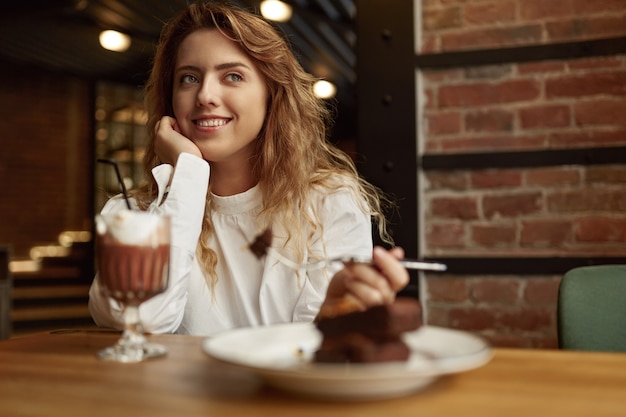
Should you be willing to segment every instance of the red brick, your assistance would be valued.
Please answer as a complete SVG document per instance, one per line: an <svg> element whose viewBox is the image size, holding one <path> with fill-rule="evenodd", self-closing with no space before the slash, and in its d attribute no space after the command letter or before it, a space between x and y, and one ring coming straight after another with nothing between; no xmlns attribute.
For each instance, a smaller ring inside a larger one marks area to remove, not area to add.
<svg viewBox="0 0 626 417"><path fill-rule="evenodd" d="M626 126L626 93L623 98L617 99L594 100L580 101L574 104L574 116L578 125L584 126L591 125L617 125ZM623 81L626 83L626 79Z"/></svg>
<svg viewBox="0 0 626 417"><path fill-rule="evenodd" d="M468 188L468 176L466 173L456 171L456 172L425 172L426 184L426 190L442 190L447 189L460 191Z"/></svg>
<svg viewBox="0 0 626 417"><path fill-rule="evenodd" d="M562 278L560 275L556 277L551 277L527 278L525 288L523 294L523 299L528 305L551 306L556 306L558 298L558 292L560 283Z"/></svg>
<svg viewBox="0 0 626 417"><path fill-rule="evenodd" d="M448 318L449 309L448 307L442 306L428 302L426 304L425 324L433 326L449 327L449 316Z"/></svg>
<svg viewBox="0 0 626 417"><path fill-rule="evenodd" d="M549 18L561 18L573 15L574 11L573 7L572 0L524 0L518 2L519 8L519 13L522 20L528 20L532 21L543 20Z"/></svg>
<svg viewBox="0 0 626 417"><path fill-rule="evenodd" d="M516 187L522 185L522 172L517 170L488 170L484 171L478 171L470 173L470 178L471 186L476 189L495 188L503 188Z"/></svg>
<svg viewBox="0 0 626 417"><path fill-rule="evenodd" d="M574 12L581 15L590 14L594 14L606 12L619 12L623 13L626 9L626 3L622 0L572 0Z"/></svg>
<svg viewBox="0 0 626 417"><path fill-rule="evenodd" d="M0 125L0 129L3 133L0 164L2 168L3 192L0 213L5 221L0 221L0 241L11 245L14 260L29 259L30 247L39 244L58 244L58 234L65 230L90 230L93 213L91 205L92 183L90 151L93 141L91 133L92 84L69 76L8 65L0 65Z"/></svg>
<svg viewBox="0 0 626 417"><path fill-rule="evenodd" d="M425 141L424 147L424 152L427 154L438 154L443 153L442 149L441 148L442 143L440 139L435 140L434 138L426 138Z"/></svg>
<svg viewBox="0 0 626 417"><path fill-rule="evenodd" d="M491 223L489 224L475 224L471 226L471 233L472 241L477 245L483 247L498 247L500 248L513 247L516 240L516 233L517 229L515 224L505 224Z"/></svg>
<svg viewBox="0 0 626 417"><path fill-rule="evenodd" d="M427 85L432 84L439 84L444 82L449 83L449 82L463 79L464 75L463 70L459 69L438 69L434 70L424 70L422 73L424 79Z"/></svg>
<svg viewBox="0 0 626 417"><path fill-rule="evenodd" d="M509 78L514 75L514 64L497 64L495 65L483 65L464 68L464 78L467 80L472 80L487 79L491 82L496 81L494 80Z"/></svg>
<svg viewBox="0 0 626 417"><path fill-rule="evenodd" d="M588 183L598 183L598 185L605 184L616 184L621 185L626 183L626 165L610 165L606 166L591 166L587 168L585 181Z"/></svg>
<svg viewBox="0 0 626 417"><path fill-rule="evenodd" d="M470 197L435 197L430 200L429 211L432 217L465 220L478 219L478 208L476 198Z"/></svg>
<svg viewBox="0 0 626 417"><path fill-rule="evenodd" d="M434 9L428 8L423 10L422 16L423 30L426 32L461 27L462 23L461 16L461 11L459 7L452 6L454 7L438 8Z"/></svg>
<svg viewBox="0 0 626 417"><path fill-rule="evenodd" d="M461 116L459 112L453 111L451 112L431 112L426 115L427 129L427 133L430 135L442 135L459 133L461 129Z"/></svg>
<svg viewBox="0 0 626 417"><path fill-rule="evenodd" d="M553 213L564 213L598 211L618 211L626 210L626 195L622 189L612 189L602 188L595 186L584 187L584 188L561 191L554 191L547 194L546 198L548 210Z"/></svg>
<svg viewBox="0 0 626 417"><path fill-rule="evenodd" d="M504 328L519 331L540 331L549 329L554 326L554 313L553 309L545 308L516 308L515 310L503 311L498 321Z"/></svg>
<svg viewBox="0 0 626 417"><path fill-rule="evenodd" d="M422 3L421 3L423 10L437 6L439 6L440 2L439 0L422 0Z"/></svg>
<svg viewBox="0 0 626 417"><path fill-rule="evenodd" d="M428 222L425 233L427 245L430 248L457 248L464 247L465 245L466 234L464 225L457 223L438 223Z"/></svg>
<svg viewBox="0 0 626 417"><path fill-rule="evenodd" d="M552 326L555 330L551 332L551 334L542 335L541 337L533 337L531 347L538 349L558 349L559 347L558 342L558 338L556 330L556 325Z"/></svg>
<svg viewBox="0 0 626 417"><path fill-rule="evenodd" d="M532 25L526 25L507 27L499 27L483 29L457 31L449 34L442 34L441 39L441 47L442 51L450 51L476 49L492 47L500 47L539 43L542 39L543 28L539 25L530 24Z"/></svg>
<svg viewBox="0 0 626 417"><path fill-rule="evenodd" d="M580 169L568 167L557 167L555 168L539 168L526 171L525 176L525 183L529 186L538 186L549 187L581 184L582 176Z"/></svg>
<svg viewBox="0 0 626 417"><path fill-rule="evenodd" d="M568 67L572 70L587 70L591 69L595 70L605 68L618 68L623 66L622 59L618 56L600 56L596 57L583 58L574 60L568 62Z"/></svg>
<svg viewBox="0 0 626 417"><path fill-rule="evenodd" d="M520 332L510 333L506 333L500 332L496 333L488 332L484 332L479 335L488 342L491 346L499 348L528 348L532 347L529 338L525 335L518 333Z"/></svg>
<svg viewBox="0 0 626 417"><path fill-rule="evenodd" d="M576 238L579 242L626 242L626 219L622 218L617 219L608 217L587 217L579 219L575 222Z"/></svg>
<svg viewBox="0 0 626 417"><path fill-rule="evenodd" d="M524 192L517 194L486 195L483 199L483 210L485 217L489 219L497 217L509 218L536 213L542 211L542 196L540 192Z"/></svg>
<svg viewBox="0 0 626 417"><path fill-rule="evenodd" d="M434 53L440 51L439 40L439 36L427 35L429 34L424 34L421 38L421 46L419 44L420 52L425 54L428 53Z"/></svg>
<svg viewBox="0 0 626 417"><path fill-rule="evenodd" d="M518 79L495 84L487 83L481 83L445 86L440 87L439 92L439 107L479 106L483 105L522 102L539 98L540 88L538 81L527 79Z"/></svg>
<svg viewBox="0 0 626 417"><path fill-rule="evenodd" d="M478 331L493 328L496 323L496 318L493 310L491 309L474 308L466 307L461 307L457 308L450 308L448 314L449 326L453 328L469 331Z"/></svg>
<svg viewBox="0 0 626 417"><path fill-rule="evenodd" d="M517 64L518 71L521 75L539 73L562 72L565 70L565 63L560 61L540 61L538 62L521 63Z"/></svg>
<svg viewBox="0 0 626 417"><path fill-rule="evenodd" d="M436 98L438 97L434 88L424 88L423 92L422 93L423 101L423 105L426 110L432 109L437 107Z"/></svg>
<svg viewBox="0 0 626 417"><path fill-rule="evenodd" d="M558 247L571 240L572 234L572 225L571 221L556 219L548 220L533 220L523 221L521 225L520 245L524 247Z"/></svg>
<svg viewBox="0 0 626 417"><path fill-rule="evenodd" d="M519 301L519 296L520 284L519 280L513 279L495 278L477 279L471 281L471 289L470 294L471 300L477 303L486 303L512 305Z"/></svg>
<svg viewBox="0 0 626 417"><path fill-rule="evenodd" d="M580 39L589 39L614 36L622 36L626 34L626 13L620 15L593 17L587 17L576 19L569 21L558 21L545 23L549 41L560 41Z"/></svg>
<svg viewBox="0 0 626 417"><path fill-rule="evenodd" d="M469 294L468 281L464 278L454 278L439 277L435 278L426 279L426 290L429 302L460 302L468 300Z"/></svg>
<svg viewBox="0 0 626 417"><path fill-rule="evenodd" d="M492 151L496 150L500 151L511 150L539 149L545 147L548 142L547 136L542 133L537 135L503 136L469 137L464 137L448 139L441 143L441 150L446 153L459 152L469 152Z"/></svg>
<svg viewBox="0 0 626 417"><path fill-rule="evenodd" d="M597 146L622 145L625 143L626 135L626 129L622 129L614 127L610 130L605 129L601 130L592 130L588 129L584 130L580 129L572 132L557 132L549 134L549 147L556 148L585 147L583 146L593 147Z"/></svg>
<svg viewBox="0 0 626 417"><path fill-rule="evenodd" d="M481 110L469 111L465 117L465 129L469 132L509 132L513 130L513 123L514 115L511 111L496 109Z"/></svg>
<svg viewBox="0 0 626 417"><path fill-rule="evenodd" d="M565 105L546 105L540 106L520 109L519 113L520 117L520 124L522 129L532 129L553 128L570 126L571 122L571 116L570 107Z"/></svg>
<svg viewBox="0 0 626 417"><path fill-rule="evenodd" d="M602 94L615 95L626 95L626 71L612 71L599 73L590 72L582 75L576 74L577 75L554 77L546 80L545 88L547 98L579 97Z"/></svg>
<svg viewBox="0 0 626 417"><path fill-rule="evenodd" d="M463 12L464 18L466 23L479 25L483 24L487 24L513 22L516 17L516 2L512 1L503 1L501 0L496 2L478 3L467 3L464 8Z"/></svg>

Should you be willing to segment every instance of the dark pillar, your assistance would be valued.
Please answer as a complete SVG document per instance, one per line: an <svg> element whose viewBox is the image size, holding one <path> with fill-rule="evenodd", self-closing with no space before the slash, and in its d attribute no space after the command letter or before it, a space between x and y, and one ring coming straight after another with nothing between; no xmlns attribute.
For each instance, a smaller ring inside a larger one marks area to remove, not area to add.
<svg viewBox="0 0 626 417"><path fill-rule="evenodd" d="M358 128L357 145L359 170L369 181L381 188L395 199L399 207L399 211L390 216L393 235L396 245L404 247L407 257L419 257L417 181L416 122L414 24L414 0L357 0L357 45L356 49L357 63L357 118ZM408 291L416 295L416 274Z"/></svg>

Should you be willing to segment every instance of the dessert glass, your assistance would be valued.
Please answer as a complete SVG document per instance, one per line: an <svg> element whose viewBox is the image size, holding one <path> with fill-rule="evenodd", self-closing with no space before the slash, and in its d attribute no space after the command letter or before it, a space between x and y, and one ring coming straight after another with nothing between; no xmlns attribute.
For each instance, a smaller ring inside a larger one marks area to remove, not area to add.
<svg viewBox="0 0 626 417"><path fill-rule="evenodd" d="M102 350L98 354L99 358L121 362L137 362L165 355L167 351L164 346L148 342L144 334L139 315L139 306L145 301L164 291L168 286L170 249L170 218L166 215L144 212L137 210L125 210L112 214L96 216L96 243L99 286L105 294L118 302L123 307L124 328L122 336L115 345Z"/></svg>

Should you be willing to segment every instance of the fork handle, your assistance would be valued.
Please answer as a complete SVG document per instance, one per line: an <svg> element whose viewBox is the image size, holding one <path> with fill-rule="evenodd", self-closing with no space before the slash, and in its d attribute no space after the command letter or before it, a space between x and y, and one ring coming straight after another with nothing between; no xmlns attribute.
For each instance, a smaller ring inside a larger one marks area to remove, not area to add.
<svg viewBox="0 0 626 417"><path fill-rule="evenodd" d="M447 265L441 263L431 262L425 262L408 259L403 259L399 261L405 268L409 269L429 271L443 271L447 270Z"/></svg>
<svg viewBox="0 0 626 417"><path fill-rule="evenodd" d="M447 270L447 265L441 263L431 262L425 262L412 259L402 259L398 261L406 268L414 270L433 271L443 271ZM348 257L341 259L342 262L347 262L364 263L373 264L373 260L370 258Z"/></svg>

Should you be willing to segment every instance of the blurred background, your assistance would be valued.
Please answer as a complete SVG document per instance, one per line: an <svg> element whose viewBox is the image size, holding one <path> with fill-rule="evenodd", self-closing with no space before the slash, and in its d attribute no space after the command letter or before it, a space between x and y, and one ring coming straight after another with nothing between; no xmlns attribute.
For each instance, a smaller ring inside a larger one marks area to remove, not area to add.
<svg viewBox="0 0 626 417"><path fill-rule="evenodd" d="M556 296L562 274L573 266L602 263L625 263L626 248L626 0L285 0L292 13L288 20L273 23L284 32L308 72L335 85L335 95L327 100L337 114L329 139L352 155L363 175L397 199L399 209L390 213L396 242L407 249L408 256L445 261L450 267L447 274L414 276L404 295L418 296L424 302L428 323L477 332L497 346L556 347ZM119 191L113 170L94 164L98 156L119 160L127 187L139 182L145 134L142 88L162 23L187 3L183 0L35 0L0 4L0 178L3 194L0 204L0 245L6 248L7 279L0 279L0 302L13 334L48 327L90 325L85 296L93 275L93 217L106 199ZM130 37L130 46L121 52L103 49L98 39L103 30L115 30ZM260 14L261 1L239 0L238 4Z"/></svg>

